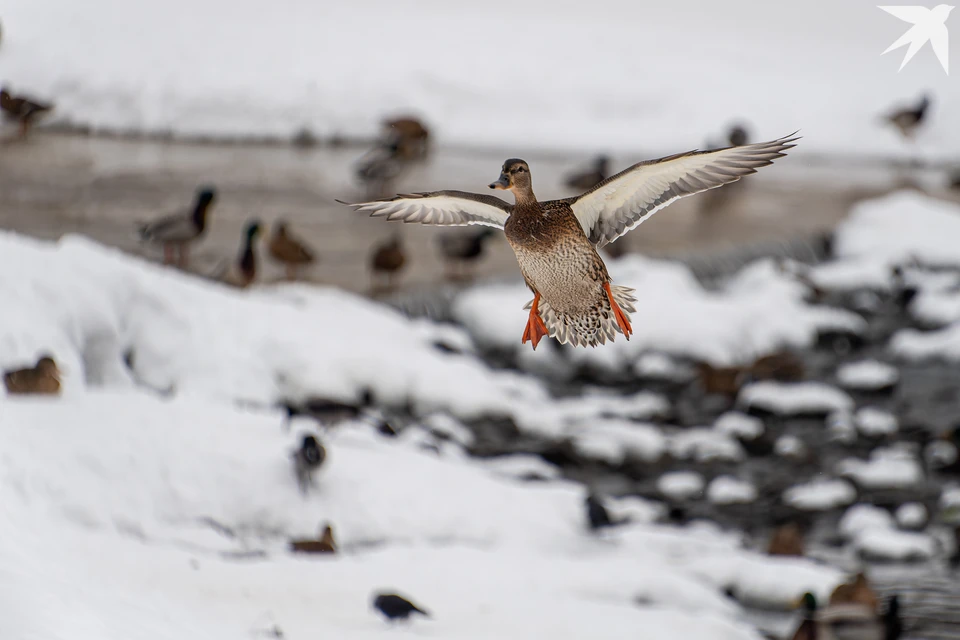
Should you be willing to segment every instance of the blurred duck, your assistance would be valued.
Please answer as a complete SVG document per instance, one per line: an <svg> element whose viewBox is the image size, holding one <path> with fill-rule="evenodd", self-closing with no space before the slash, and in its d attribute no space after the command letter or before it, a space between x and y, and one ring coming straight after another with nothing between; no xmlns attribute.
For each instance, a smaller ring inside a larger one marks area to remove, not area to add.
<svg viewBox="0 0 960 640"><path fill-rule="evenodd" d="M727 138L729 145L734 147L749 144L749 134L745 126L738 124L731 127L728 131Z"/></svg>
<svg viewBox="0 0 960 640"><path fill-rule="evenodd" d="M307 434L302 439L300 447L292 455L294 466L294 472L301 494L305 494L314 484L313 473L323 465L327 455L326 449L313 435Z"/></svg>
<svg viewBox="0 0 960 640"><path fill-rule="evenodd" d="M468 265L478 260L482 255L485 241L496 233L494 229L489 227L485 227L479 230L469 233L451 233L438 236L437 241L443 258L447 266L447 278L452 279L467 279L469 275L466 270Z"/></svg>
<svg viewBox="0 0 960 640"><path fill-rule="evenodd" d="M915 136L917 131L926 119L931 102L929 95L923 95L915 107L909 108L902 108L892 112L885 117L886 121L896 127L904 138L911 141Z"/></svg>
<svg viewBox="0 0 960 640"><path fill-rule="evenodd" d="M430 133L428 128L418 119L410 117L397 118L384 120L382 124L385 131L385 137L389 143L396 144L398 156L405 160L421 160L427 157L429 150Z"/></svg>
<svg viewBox="0 0 960 640"><path fill-rule="evenodd" d="M371 266L375 287L378 279L383 278L387 289L395 287L395 279L398 273L404 268L406 261L406 255L400 234L396 233L385 242L375 246L371 254Z"/></svg>
<svg viewBox="0 0 960 640"><path fill-rule="evenodd" d="M746 182L740 181L729 185L723 189L712 189L700 195L698 211L701 215L722 211L728 207L745 187ZM708 140L706 145L706 149L715 150L743 146L749 143L749 135L745 126L737 124L729 128L726 135L726 145L715 144Z"/></svg>
<svg viewBox="0 0 960 640"><path fill-rule="evenodd" d="M228 268L221 278L227 283L243 289L251 285L256 278L258 270L258 261L255 249L255 243L261 231L261 223L257 220L250 220L246 225L243 232L243 237L240 252L232 268Z"/></svg>
<svg viewBox="0 0 960 640"><path fill-rule="evenodd" d="M565 185L573 189L576 189L582 192L593 188L604 180L610 175L609 170L609 157L605 155L601 155L594 158L591 168L583 171L570 174L565 180Z"/></svg>
<svg viewBox="0 0 960 640"><path fill-rule="evenodd" d="M948 178L948 184L951 189L955 190L960 191L960 168L955 168L950 174Z"/></svg>
<svg viewBox="0 0 960 640"><path fill-rule="evenodd" d="M774 380L782 382L797 382L803 380L805 376L805 366L798 356L788 351L783 351L760 357L755 361L750 370L751 377L755 380Z"/></svg>
<svg viewBox="0 0 960 640"><path fill-rule="evenodd" d="M793 556L803 557L805 554L804 536L800 528L796 523L790 522L779 527L773 532L768 545L768 555Z"/></svg>
<svg viewBox="0 0 960 640"><path fill-rule="evenodd" d="M331 525L325 524L318 539L303 539L291 541L291 550L296 552L307 553L315 553L333 554L337 552L337 547Z"/></svg>
<svg viewBox="0 0 960 640"><path fill-rule="evenodd" d="M399 142L391 142L376 147L365 155L357 164L355 168L356 179L365 186L367 198L376 198L381 197L393 191L392 184L404 171L406 167L405 159L401 155Z"/></svg>
<svg viewBox="0 0 960 640"><path fill-rule="evenodd" d="M4 372L4 383L8 393L12 395L57 395L60 391L60 378L61 374L54 359L48 355L43 355L34 367L8 371Z"/></svg>
<svg viewBox="0 0 960 640"><path fill-rule="evenodd" d="M16 121L20 127L20 139L26 139L30 128L35 120L53 109L53 104L44 103L27 96L12 94L4 87L0 92L0 109L8 120Z"/></svg>
<svg viewBox="0 0 960 640"><path fill-rule="evenodd" d="M297 279L299 269L315 262L315 257L314 253L303 240L290 233L287 223L279 219L274 225L268 248L270 256L284 265L287 279L292 280Z"/></svg>
<svg viewBox="0 0 960 640"><path fill-rule="evenodd" d="M832 593L829 602L830 605L835 605L852 604L861 605L873 612L877 612L879 601L876 594L869 584L864 573L860 572L855 575L854 581L838 585Z"/></svg>
<svg viewBox="0 0 960 640"><path fill-rule="evenodd" d="M142 241L163 246L165 264L173 264L174 248L177 252L177 264L184 269L188 263L188 249L190 244L200 239L206 228L208 214L216 199L216 192L212 187L199 190L194 204L191 210L162 217L151 222L140 225L138 231Z"/></svg>
<svg viewBox="0 0 960 640"><path fill-rule="evenodd" d="M886 640L885 627L873 609L857 603L835 604L828 605L826 608L818 609L816 598L810 593L805 593L798 606L803 609L803 619L793 636L793 640Z"/></svg>

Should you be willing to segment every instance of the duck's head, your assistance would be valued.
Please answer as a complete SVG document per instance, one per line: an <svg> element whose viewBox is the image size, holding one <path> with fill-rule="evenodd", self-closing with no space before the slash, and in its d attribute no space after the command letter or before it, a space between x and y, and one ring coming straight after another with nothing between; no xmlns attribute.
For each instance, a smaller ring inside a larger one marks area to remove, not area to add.
<svg viewBox="0 0 960 640"><path fill-rule="evenodd" d="M286 236L287 232L287 225L286 221L282 219L279 219L275 221L273 229L275 235L280 236Z"/></svg>
<svg viewBox="0 0 960 640"><path fill-rule="evenodd" d="M529 167L526 162L520 159L513 158L505 161L503 165L499 179L488 186L492 189L509 190L516 194L529 192L532 188L532 184Z"/></svg>
<svg viewBox="0 0 960 640"><path fill-rule="evenodd" d="M197 202L198 208L205 209L214 203L216 199L216 190L212 187L202 187L197 194Z"/></svg>
<svg viewBox="0 0 960 640"><path fill-rule="evenodd" d="M815 596L810 592L806 592L795 604L795 608L801 608L810 615L817 610L817 602Z"/></svg>
<svg viewBox="0 0 960 640"><path fill-rule="evenodd" d="M60 372L54 359L50 355L45 355L39 359L36 366L36 370L40 373L48 376L59 377Z"/></svg>
<svg viewBox="0 0 960 640"><path fill-rule="evenodd" d="M252 242L260 234L261 230L261 224L259 220L252 220L247 223L246 228L245 234L248 241Z"/></svg>

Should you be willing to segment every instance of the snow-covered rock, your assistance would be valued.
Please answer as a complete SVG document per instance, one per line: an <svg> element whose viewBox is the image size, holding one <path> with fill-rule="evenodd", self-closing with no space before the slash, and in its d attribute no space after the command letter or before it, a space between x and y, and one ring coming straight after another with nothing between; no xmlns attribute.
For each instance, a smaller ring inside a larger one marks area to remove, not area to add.
<svg viewBox="0 0 960 640"><path fill-rule="evenodd" d="M793 486L785 491L783 497L785 503L795 508L806 511L825 511L851 504L856 498L856 490L848 481L837 479L814 479L807 483Z"/></svg>
<svg viewBox="0 0 960 640"><path fill-rule="evenodd" d="M706 495L709 502L719 505L743 504L755 501L757 497L757 491L753 483L731 476L719 476L708 484Z"/></svg>
<svg viewBox="0 0 960 640"><path fill-rule="evenodd" d="M843 365L837 370L837 379L840 385L847 389L859 391L871 391L890 388L899 382L899 372L894 366L874 360L865 360Z"/></svg>
<svg viewBox="0 0 960 640"><path fill-rule="evenodd" d="M898 431L899 427L897 418L890 412L873 407L861 407L854 415L854 422L859 432L865 436L870 437L879 437L888 436L894 434Z"/></svg>
<svg viewBox="0 0 960 640"><path fill-rule="evenodd" d="M705 484L702 474L692 471L676 471L663 474L657 479L657 490L666 497L675 500L687 500L702 497Z"/></svg>
<svg viewBox="0 0 960 640"><path fill-rule="evenodd" d="M908 488L914 486L923 481L923 470L918 460L908 452L893 448L874 449L868 461L852 458L839 462L837 470L839 474L851 479L861 487L867 489L885 489Z"/></svg>
<svg viewBox="0 0 960 640"><path fill-rule="evenodd" d="M785 383L770 381L765 381L748 385L742 389L738 397L738 404L743 407L762 410L782 416L788 416L812 414L827 414L833 411L849 410L853 408L853 401L847 394L833 386L817 382Z"/></svg>

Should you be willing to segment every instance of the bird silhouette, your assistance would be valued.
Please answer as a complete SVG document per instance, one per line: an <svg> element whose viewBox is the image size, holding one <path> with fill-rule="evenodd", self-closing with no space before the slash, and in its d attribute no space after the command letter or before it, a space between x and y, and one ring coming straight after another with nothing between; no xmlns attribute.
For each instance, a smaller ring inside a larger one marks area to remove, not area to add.
<svg viewBox="0 0 960 640"><path fill-rule="evenodd" d="M954 7L942 4L931 9L921 6L879 6L879 8L904 21L914 25L882 53L884 54L910 44L898 71L903 69L906 65L924 45L929 41L934 52L945 72L949 75L949 61L948 32L945 22Z"/></svg>
<svg viewBox="0 0 960 640"><path fill-rule="evenodd" d="M399 619L406 620L414 613L419 613L426 617L430 617L429 613L413 604L408 600L396 594L381 594L376 595L373 601L373 606L386 616L390 620L395 620Z"/></svg>

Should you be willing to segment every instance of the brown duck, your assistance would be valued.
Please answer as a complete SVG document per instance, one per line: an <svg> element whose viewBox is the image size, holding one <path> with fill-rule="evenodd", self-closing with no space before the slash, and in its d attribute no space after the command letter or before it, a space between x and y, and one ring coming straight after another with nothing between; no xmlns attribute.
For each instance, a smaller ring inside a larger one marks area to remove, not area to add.
<svg viewBox="0 0 960 640"><path fill-rule="evenodd" d="M531 341L534 350L544 335L575 346L596 346L614 338L618 331L628 338L633 331L627 313L635 310L632 288L614 285L597 250L626 233L675 200L736 181L781 157L797 138L788 136L777 140L708 152L690 152L638 163L605 180L579 196L554 201L539 201L534 194L529 164L519 159L509 159L503 164L500 176L489 188L513 191L516 202L512 205L494 196L449 190L401 195L388 199L352 204L359 210L391 220L453 226L479 224L502 228L514 251L526 283L535 296L525 307L531 309L521 342Z"/></svg>
<svg viewBox="0 0 960 640"><path fill-rule="evenodd" d="M395 283L395 277L404 267L406 263L406 254L399 234L394 234L389 240L375 247L371 255L371 269L375 277L383 274L386 279L386 287L392 287Z"/></svg>
<svg viewBox="0 0 960 640"><path fill-rule="evenodd" d="M0 90L0 109L8 119L17 121L20 126L20 138L25 139L35 119L47 113L53 109L53 105L42 103L30 97L13 95L5 88Z"/></svg>
<svg viewBox="0 0 960 640"><path fill-rule="evenodd" d="M768 555L793 556L797 556L801 557L805 555L804 546L804 536L799 526L795 523L790 522L775 529L768 544Z"/></svg>
<svg viewBox="0 0 960 640"><path fill-rule="evenodd" d="M323 528L319 539L309 539L295 540L291 541L290 546L292 551L306 553L320 553L333 554L337 552L337 547L331 526L327 523Z"/></svg>
<svg viewBox="0 0 960 640"><path fill-rule="evenodd" d="M298 269L316 262L314 253L303 240L291 234L285 221L280 220L275 223L268 247L270 256L285 266L287 279L296 280Z"/></svg>
<svg viewBox="0 0 960 640"><path fill-rule="evenodd" d="M9 394L18 394L57 395L60 391L60 372L54 359L49 356L42 356L34 367L8 371L4 373L4 384Z"/></svg>

